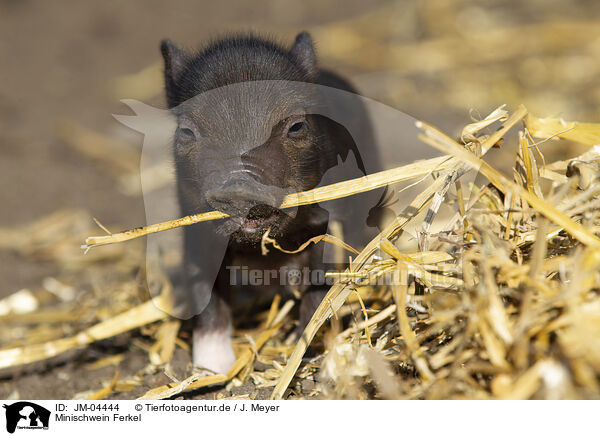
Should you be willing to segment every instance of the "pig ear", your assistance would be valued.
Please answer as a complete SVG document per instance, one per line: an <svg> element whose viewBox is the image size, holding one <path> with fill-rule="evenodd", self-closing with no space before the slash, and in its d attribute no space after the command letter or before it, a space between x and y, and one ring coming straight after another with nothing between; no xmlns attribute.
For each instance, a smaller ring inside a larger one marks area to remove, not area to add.
<svg viewBox="0 0 600 436"><path fill-rule="evenodd" d="M179 82L184 69L189 59L188 54L182 49L173 44L170 40L163 40L160 46L164 61L164 68L165 84L168 102L170 107L174 106L179 103L178 98Z"/></svg>
<svg viewBox="0 0 600 436"><path fill-rule="evenodd" d="M309 74L312 79L316 79L318 75L318 71L315 52L312 40L310 36L307 32L302 32L297 35L293 46L290 51L290 53L300 64L303 68Z"/></svg>

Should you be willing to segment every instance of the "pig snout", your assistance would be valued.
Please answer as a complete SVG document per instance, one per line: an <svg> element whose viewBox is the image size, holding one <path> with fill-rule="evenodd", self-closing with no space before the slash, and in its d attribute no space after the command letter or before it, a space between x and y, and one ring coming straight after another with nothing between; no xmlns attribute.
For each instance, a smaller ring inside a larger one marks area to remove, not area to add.
<svg viewBox="0 0 600 436"><path fill-rule="evenodd" d="M274 194L266 187L254 181L243 179L231 179L220 187L211 190L206 193L207 202L214 208L232 216L247 216L251 209L261 206L267 206L270 208L277 208L279 205L278 200Z"/></svg>

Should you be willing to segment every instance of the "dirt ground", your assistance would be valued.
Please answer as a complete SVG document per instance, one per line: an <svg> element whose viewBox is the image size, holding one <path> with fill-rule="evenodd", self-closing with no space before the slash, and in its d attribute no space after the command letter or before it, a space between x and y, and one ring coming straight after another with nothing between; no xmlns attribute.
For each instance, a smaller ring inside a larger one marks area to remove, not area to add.
<svg viewBox="0 0 600 436"><path fill-rule="evenodd" d="M136 72L160 60L158 42L166 37L191 48L226 32L252 29L290 42L297 31L317 29L317 35L326 35L329 24L366 17L380 7L389 7L390 1L279 1L271 0L211 2L139 0L94 2L13 0L0 0L0 182L0 228L34 220L61 209L83 209L113 228L132 228L146 223L142 198L124 195L102 167L64 143L56 135L56 123L66 118L102 133L123 130L110 114L128 111L108 89L111 79ZM351 59L363 56L359 45L353 55L322 57L321 62L353 78L365 95L393 104L408 113L456 133L456 129L468 122L471 107L484 114L503 103L526 103L541 116L557 115L582 121L597 121L599 113L600 87L594 79L599 71L600 37L579 47L574 43L551 50L542 44L537 62L531 55L495 59L489 56L470 65L426 69L391 67L387 63L363 65ZM504 0L486 9L484 2L462 0L451 2L428 0L395 3L397 22L385 24L379 31L382 43L418 49L421 41L439 42L466 32L462 21L445 22L444 8L457 8L452 17L464 20L485 39L485 25L495 28L526 26L547 22L594 21L600 14L600 4L593 1L559 2L532 1L526 6ZM113 377L113 367L89 372L82 364L115 349L126 354L119 367L122 375L134 374L146 364L147 354L129 343L130 334L90 346L83 352L0 379L0 398L43 399L72 398L76 392L102 388L100 383ZM35 261L10 251L0 250L0 299L19 289L38 286L44 278L59 275L60 267L50 262ZM136 398L149 389L170 381L165 375L153 375L130 392L111 396L115 399ZM190 356L179 348L173 364L175 374L184 377ZM234 394L252 393L258 398L268 397L268 392L257 392L250 385L234 388ZM215 398L219 390L199 391L193 398ZM395 62L403 66L425 62L411 58ZM329 43L324 43L321 55L330 53ZM142 138L132 136L134 146L140 147ZM160 95L149 102L164 106ZM554 74L544 69L561 64ZM439 21L427 21L438 13ZM534 71L534 80L526 71Z"/></svg>

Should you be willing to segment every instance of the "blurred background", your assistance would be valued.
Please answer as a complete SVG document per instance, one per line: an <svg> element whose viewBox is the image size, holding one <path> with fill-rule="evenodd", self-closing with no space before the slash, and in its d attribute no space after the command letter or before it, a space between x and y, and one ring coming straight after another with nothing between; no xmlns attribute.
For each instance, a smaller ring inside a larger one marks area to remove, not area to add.
<svg viewBox="0 0 600 436"><path fill-rule="evenodd" d="M314 39L320 63L351 79L362 94L435 125L454 137L474 118L481 119L503 103L511 113L521 102L537 117L558 117L585 122L598 122L600 97L600 2L589 0L515 0L481 1L474 0L330 1L319 0L189 1L140 0L91 2L26 0L0 0L0 297L0 347L37 343L68 336L137 305L148 297L138 279L144 251L143 239L95 249L83 257L79 247L87 236L103 234L91 220L96 217L113 232L146 224L139 179L139 153L143 139L117 122L110 115L130 113L120 100L130 98L164 108L160 39L167 38L187 48L199 48L211 38L233 32L250 30L271 36L289 47L298 31L308 30ZM39 374L35 371L15 380L0 379L0 398L73 398L77 393L100 388L99 381L113 378L112 368L93 369L70 363ZM145 373L149 343L138 336L121 336L87 349L86 360L107 356L126 360L119 365L123 375ZM170 380L160 372L141 386L139 380L127 387L137 389L119 398L133 398ZM543 149L550 161L579 152L563 140ZM179 349L180 375L185 378L188 353ZM516 154L505 152L507 166L511 169ZM144 336L153 334L155 326L144 330ZM114 350L131 352L112 357ZM52 309L37 314L37 307Z"/></svg>
<svg viewBox="0 0 600 436"><path fill-rule="evenodd" d="M600 67L600 3L590 0L476 1L472 0L334 1L279 1L271 0L211 2L189 1L109 1L99 2L0 0L0 171L0 228L23 224L60 210L82 209L116 230L144 224L143 200L135 188L136 155L143 139L119 125L110 114L129 112L118 100L131 97L163 107L159 40L167 37L188 48L200 47L210 38L234 31L255 30L290 45L297 31L308 30L313 36L321 63L351 78L361 93L431 123L456 136L472 116L481 117L505 102L511 112L521 102L538 116L559 116L567 120L598 121L600 88L597 78ZM0 297L25 287L37 286L60 268L53 262L36 261L12 250L0 250ZM120 140L127 141L116 157L113 152ZM135 179L123 182L128 170Z"/></svg>

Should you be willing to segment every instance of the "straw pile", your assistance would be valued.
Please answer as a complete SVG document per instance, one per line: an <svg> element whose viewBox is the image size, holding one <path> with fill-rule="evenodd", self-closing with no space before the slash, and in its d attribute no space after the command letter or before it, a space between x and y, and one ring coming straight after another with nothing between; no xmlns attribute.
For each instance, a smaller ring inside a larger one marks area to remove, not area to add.
<svg viewBox="0 0 600 436"><path fill-rule="evenodd" d="M202 388L220 386L217 397L330 398L486 399L491 398L600 398L600 145L600 125L536 118L520 105L510 117L501 107L485 118L464 127L460 143L423 122L421 141L446 153L443 158L425 161L381 175L376 184L361 178L310 194L311 199L322 201L398 182L398 176L420 178L429 174L430 185L409 204L412 213L397 217L363 250L352 258L351 267L339 276L340 282L332 287L299 340L293 337L295 300L282 301L278 295L268 307L249 313L240 308L234 342L238 360L228 374L200 377L189 366L185 377L174 377L172 367L178 349L189 350L189 335L179 320L171 319L157 308L168 301L171 286L166 282L161 296L149 301L141 281L145 267L140 245L143 228L121 242L120 234L87 240L88 247L98 244L83 257L78 245L96 232L89 216L80 211L64 211L19 228L0 229L0 249L17 251L23 255L60 264L63 275L45 281L39 289L20 291L0 302L0 322L5 333L0 340L0 371L10 374L128 331L132 342L147 353L147 365L136 373L121 377L118 370L101 390L81 392L76 398L113 398L117 393L136 392L128 397L169 398L203 392ZM507 177L481 158L511 132L518 131L513 177ZM403 229L419 211L429 210L421 237L426 251L407 253L398 248ZM546 163L543 146L551 141L580 144L588 150L577 158ZM442 200L453 207L457 214L439 234L428 231ZM360 278L386 276L400 277L391 285L358 284ZM479 184L462 184L460 176L473 167L485 177ZM122 352L93 362L89 367L120 366ZM164 373L172 382L148 387L148 375ZM192 223L193 217L157 229ZM443 194L454 185L458 197ZM95 138L76 129L87 142ZM340 242L330 237L317 243ZM77 142L73 128L68 137ZM314 352L304 356L309 344Z"/></svg>

